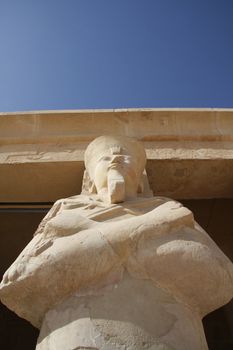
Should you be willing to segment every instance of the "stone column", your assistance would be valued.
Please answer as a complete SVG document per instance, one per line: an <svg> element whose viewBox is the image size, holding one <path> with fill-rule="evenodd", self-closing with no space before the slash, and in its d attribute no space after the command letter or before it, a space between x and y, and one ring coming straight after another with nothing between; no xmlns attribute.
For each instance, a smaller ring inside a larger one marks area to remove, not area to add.
<svg viewBox="0 0 233 350"><path fill-rule="evenodd" d="M172 295L147 280L141 280L132 278L126 273L121 282L92 292L88 295L73 295L46 313L37 344L36 350L74 350L78 349L107 350L170 350L174 349L185 350L208 350L200 316L188 307L176 301Z"/></svg>

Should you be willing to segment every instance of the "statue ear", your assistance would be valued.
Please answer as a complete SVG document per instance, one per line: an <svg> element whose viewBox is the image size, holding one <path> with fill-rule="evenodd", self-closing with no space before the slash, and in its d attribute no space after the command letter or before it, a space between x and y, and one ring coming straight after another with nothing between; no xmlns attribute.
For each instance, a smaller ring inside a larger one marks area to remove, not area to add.
<svg viewBox="0 0 233 350"><path fill-rule="evenodd" d="M143 179L144 181L143 176L142 174L140 181L140 182L138 186L137 193L141 193L139 194L143 193L144 189L144 183Z"/></svg>
<svg viewBox="0 0 233 350"><path fill-rule="evenodd" d="M138 188L138 193L142 194L144 196L149 197L153 196L153 192L151 191L147 175L146 170L144 169Z"/></svg>
<svg viewBox="0 0 233 350"><path fill-rule="evenodd" d="M84 172L82 184L82 194L93 194L97 193L95 184L94 183L90 178L90 177L87 170L84 171Z"/></svg>
<svg viewBox="0 0 233 350"><path fill-rule="evenodd" d="M95 186L94 182L90 180L89 194L96 194L97 192L96 186Z"/></svg>

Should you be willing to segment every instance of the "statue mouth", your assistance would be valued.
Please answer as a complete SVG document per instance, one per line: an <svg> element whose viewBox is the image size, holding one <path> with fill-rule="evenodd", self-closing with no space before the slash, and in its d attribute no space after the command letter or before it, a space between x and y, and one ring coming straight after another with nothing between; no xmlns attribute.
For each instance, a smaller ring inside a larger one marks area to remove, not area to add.
<svg viewBox="0 0 233 350"><path fill-rule="evenodd" d="M123 170L124 168L123 164L119 162L113 162L108 165L108 170L111 171L112 169Z"/></svg>

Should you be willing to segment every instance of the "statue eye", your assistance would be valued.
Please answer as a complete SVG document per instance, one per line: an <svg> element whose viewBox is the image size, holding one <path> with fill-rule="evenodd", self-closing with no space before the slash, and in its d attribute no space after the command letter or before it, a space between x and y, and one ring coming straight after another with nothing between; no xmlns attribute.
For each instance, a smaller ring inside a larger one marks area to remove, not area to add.
<svg viewBox="0 0 233 350"><path fill-rule="evenodd" d="M100 160L101 161L111 161L111 157L107 156L103 156Z"/></svg>
<svg viewBox="0 0 233 350"><path fill-rule="evenodd" d="M130 163L132 158L131 156L126 155L125 157L124 155L124 160L126 163Z"/></svg>

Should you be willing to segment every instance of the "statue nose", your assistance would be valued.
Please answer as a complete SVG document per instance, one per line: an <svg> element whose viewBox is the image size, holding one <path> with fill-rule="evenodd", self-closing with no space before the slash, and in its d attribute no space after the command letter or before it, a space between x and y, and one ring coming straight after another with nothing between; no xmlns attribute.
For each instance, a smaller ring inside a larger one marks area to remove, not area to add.
<svg viewBox="0 0 233 350"><path fill-rule="evenodd" d="M110 164L111 162L111 164L114 163L121 163L123 159L123 157L121 156L114 156L111 160Z"/></svg>

